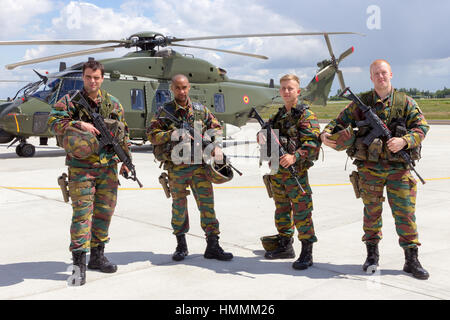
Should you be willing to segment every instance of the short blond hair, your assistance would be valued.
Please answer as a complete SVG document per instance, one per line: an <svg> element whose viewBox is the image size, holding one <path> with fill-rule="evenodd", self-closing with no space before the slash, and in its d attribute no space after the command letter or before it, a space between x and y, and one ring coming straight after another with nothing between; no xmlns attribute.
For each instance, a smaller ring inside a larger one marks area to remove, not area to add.
<svg viewBox="0 0 450 320"><path fill-rule="evenodd" d="M370 73L371 71L373 66L378 65L383 63L387 64L390 70L392 71L391 68L390 63L383 59L377 59L373 61L370 66Z"/></svg>
<svg viewBox="0 0 450 320"><path fill-rule="evenodd" d="M284 75L284 76L280 78L279 82L282 83L280 82L292 80L298 83L299 87L300 85L300 81L298 77L294 74L288 74Z"/></svg>

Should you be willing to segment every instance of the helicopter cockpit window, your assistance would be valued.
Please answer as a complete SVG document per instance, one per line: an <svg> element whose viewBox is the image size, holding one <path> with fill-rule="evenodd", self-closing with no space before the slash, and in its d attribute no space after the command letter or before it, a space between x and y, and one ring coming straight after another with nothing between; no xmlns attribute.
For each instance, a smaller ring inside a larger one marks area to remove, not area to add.
<svg viewBox="0 0 450 320"><path fill-rule="evenodd" d="M214 104L215 112L220 113L224 113L225 111L225 104L224 95L221 93L216 93L214 96Z"/></svg>
<svg viewBox="0 0 450 320"><path fill-rule="evenodd" d="M64 78L62 79L62 83L59 92L57 100L61 99L62 97L68 93L73 90L79 90L83 89L83 81L80 76L80 78L76 77L73 75L69 76L71 77Z"/></svg>
<svg viewBox="0 0 450 320"><path fill-rule="evenodd" d="M145 108L144 95L144 91L141 89L131 89L130 93L131 95L131 102L132 110L144 110Z"/></svg>
<svg viewBox="0 0 450 320"><path fill-rule="evenodd" d="M52 97L52 93L54 93L58 87L60 80L58 79L52 81L45 84L42 82L35 92L30 95L33 97L42 100L48 103L53 103L50 101Z"/></svg>

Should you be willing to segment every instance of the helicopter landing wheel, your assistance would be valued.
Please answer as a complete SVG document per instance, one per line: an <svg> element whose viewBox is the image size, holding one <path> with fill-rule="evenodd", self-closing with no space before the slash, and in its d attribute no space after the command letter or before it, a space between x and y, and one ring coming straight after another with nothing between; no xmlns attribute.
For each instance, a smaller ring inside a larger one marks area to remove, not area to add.
<svg viewBox="0 0 450 320"><path fill-rule="evenodd" d="M22 157L33 157L35 153L35 148L32 144L24 143L26 144L21 144L16 147L16 154Z"/></svg>

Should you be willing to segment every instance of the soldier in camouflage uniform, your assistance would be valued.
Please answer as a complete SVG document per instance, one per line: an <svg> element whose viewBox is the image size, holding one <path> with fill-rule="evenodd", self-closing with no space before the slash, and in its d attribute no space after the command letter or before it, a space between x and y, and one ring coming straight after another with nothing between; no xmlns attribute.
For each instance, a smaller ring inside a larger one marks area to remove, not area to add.
<svg viewBox="0 0 450 320"><path fill-rule="evenodd" d="M400 246L404 249L406 262L403 270L420 279L426 279L430 276L427 271L423 269L418 260L418 249L419 243L416 223L415 208L417 187L416 182L405 162L396 153L403 149L409 152L413 160L420 158L420 147L429 127L417 103L411 98L405 94L394 90L391 84L392 72L388 62L380 59L373 62L370 67L370 76L375 89L361 95L361 99L366 105L370 106L380 118L390 129L394 137L387 141L376 138L370 146L366 146L361 142L370 129L362 127L355 130L355 136L348 140L348 127L355 128L357 121L364 120L363 114L356 105L352 102L333 120L324 128L321 137L324 144L333 148L347 149L349 156L355 159L354 163L357 167L357 171L353 172L351 177L357 196L362 198L364 204L363 239L367 248L367 258L362 268L366 272L369 266L377 266L379 260L378 243L382 237L382 204L385 199L383 195L384 186L386 186L388 200L394 217ZM347 137L340 142L330 138L334 135L339 136L339 132L346 132ZM351 140L351 146L344 145Z"/></svg>
<svg viewBox="0 0 450 320"><path fill-rule="evenodd" d="M168 177L172 201L172 219L171 223L177 240L177 246L172 258L176 261L182 261L188 254L188 250L185 235L189 230L189 222L187 205L188 185L192 191L200 212L201 226L205 233L207 241L207 247L204 254L204 258L223 260L231 260L233 255L224 251L219 244L219 223L216 217L214 206L213 188L212 184L207 178L205 167L202 157L196 159L192 159L195 148L193 138L181 130L171 121L165 118L165 111L159 111L152 120L147 130L147 135L154 148L154 156L164 164L164 169L168 171ZM220 134L222 129L219 122L206 107L196 102L192 102L189 97L190 84L186 76L179 74L172 78L171 89L174 95L174 100L165 104L164 108L181 120L186 121L194 128L200 127L203 133L207 130L213 129ZM175 149L181 145L179 141L180 136L192 149L187 151L188 157L182 160L175 157ZM213 154L218 160L222 157L221 149L216 147Z"/></svg>
<svg viewBox="0 0 450 320"><path fill-rule="evenodd" d="M70 249L73 257L73 263L80 272L80 285L85 284L86 258L86 252L91 251L88 269L97 269L103 272L110 273L116 272L117 266L108 261L104 254L104 246L109 240L108 231L110 223L116 204L118 184L117 164L119 160L112 149L106 148L98 149L98 142L95 136L100 133L94 126L84 110L70 101L70 94L66 94L54 105L49 116L49 126L67 152L66 160L69 176L69 193L72 200L73 213L70 231L71 237ZM83 76L84 88L82 92L86 99L90 99L97 105L99 113L110 123L121 123L125 133L121 141L128 153L128 128L125 121L123 108L117 99L100 88L104 78L104 72L103 65L96 61L89 61L83 65ZM120 173L130 171L123 163Z"/></svg>
<svg viewBox="0 0 450 320"><path fill-rule="evenodd" d="M307 170L313 165L313 161L317 159L321 143L319 137L320 129L317 117L305 104L300 104L298 98L300 91L300 85L298 77L294 75L285 75L280 80L280 94L285 104L277 113L271 116L269 122L274 130L278 130L280 140L288 154L281 156L279 160L280 165L276 173L270 176L270 185L275 203L275 224L278 231L278 244L275 249L265 252L265 258L271 259L294 258L293 237L296 228L298 232L298 238L302 245L302 250L298 259L292 264L293 268L300 270L306 269L313 264L312 253L313 243L317 241L314 230L312 215L313 206L310 186L308 180ZM300 183L305 191L304 195L287 168L292 165L296 166ZM258 133L258 142L263 145L270 135L263 130Z"/></svg>

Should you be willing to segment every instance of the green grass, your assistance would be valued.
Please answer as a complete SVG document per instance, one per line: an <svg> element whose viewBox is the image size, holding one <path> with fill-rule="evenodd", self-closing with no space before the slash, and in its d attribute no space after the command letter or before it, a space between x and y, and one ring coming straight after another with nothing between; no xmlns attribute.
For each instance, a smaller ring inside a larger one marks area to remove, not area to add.
<svg viewBox="0 0 450 320"><path fill-rule="evenodd" d="M418 99L416 101L425 116L426 120L450 120L450 99ZM327 106L323 106L315 105L311 106L311 110L316 114L319 119L332 119L336 118L339 113L343 110L348 103L346 100L342 102L328 102ZM261 112L262 118L267 119L272 114L277 111L280 105L274 105L269 108Z"/></svg>

